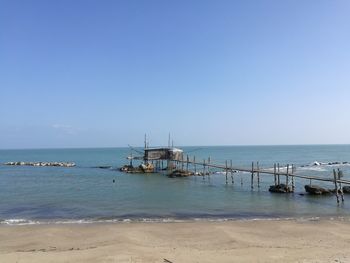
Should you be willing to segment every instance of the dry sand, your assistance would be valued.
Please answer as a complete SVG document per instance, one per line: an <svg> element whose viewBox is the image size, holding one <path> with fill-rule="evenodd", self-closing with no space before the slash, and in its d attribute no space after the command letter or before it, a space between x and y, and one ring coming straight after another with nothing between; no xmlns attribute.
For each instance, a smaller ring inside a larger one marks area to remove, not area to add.
<svg viewBox="0 0 350 263"><path fill-rule="evenodd" d="M103 224L81 224L9 226L0 226L0 262L124 262L251 262L350 262L350 222L321 220L322 221L291 221L245 221L211 222L157 223L125 223Z"/></svg>

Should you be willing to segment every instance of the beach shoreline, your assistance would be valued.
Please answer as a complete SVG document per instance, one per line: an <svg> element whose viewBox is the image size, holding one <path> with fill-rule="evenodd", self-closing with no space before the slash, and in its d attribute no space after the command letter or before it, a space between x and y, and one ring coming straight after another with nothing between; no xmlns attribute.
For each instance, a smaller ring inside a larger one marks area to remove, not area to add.
<svg viewBox="0 0 350 263"><path fill-rule="evenodd" d="M350 221L338 219L300 220L279 220L249 220L217 221L154 222L106 223L72 224L14 225L0 225L0 262L168 262L226 262L350 262Z"/></svg>

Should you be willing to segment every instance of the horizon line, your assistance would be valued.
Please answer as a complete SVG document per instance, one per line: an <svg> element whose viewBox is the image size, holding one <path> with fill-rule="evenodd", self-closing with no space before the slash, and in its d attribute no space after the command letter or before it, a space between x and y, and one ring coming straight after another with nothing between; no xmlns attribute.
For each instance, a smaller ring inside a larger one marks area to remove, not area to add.
<svg viewBox="0 0 350 263"><path fill-rule="evenodd" d="M350 145L350 143L326 143L322 144L316 143L312 143L308 144L243 144L221 145L179 145L173 146L177 148L184 147L264 147L277 146L275 147L282 146L343 146ZM56 150L83 149L102 149L125 148L131 148L128 146L87 146L85 147L46 147L30 148L32 147L24 148L0 148L0 150ZM160 145L156 145L149 148L156 147L166 147L168 146ZM144 146L131 146L134 148L144 148Z"/></svg>

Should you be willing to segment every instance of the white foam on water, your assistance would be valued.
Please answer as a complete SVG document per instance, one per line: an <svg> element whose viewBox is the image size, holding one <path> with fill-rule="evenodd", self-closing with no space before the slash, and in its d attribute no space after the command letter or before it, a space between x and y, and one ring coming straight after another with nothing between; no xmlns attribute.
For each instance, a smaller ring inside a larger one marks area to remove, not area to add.
<svg viewBox="0 0 350 263"><path fill-rule="evenodd" d="M297 169L300 170L309 171L313 171L322 172L326 171L328 170L324 167L318 166L309 166L307 167L301 167Z"/></svg>
<svg viewBox="0 0 350 263"><path fill-rule="evenodd" d="M25 219L8 219L1 221L0 224L11 225L28 225L39 224L39 222L38 221L34 221Z"/></svg>
<svg viewBox="0 0 350 263"><path fill-rule="evenodd" d="M45 221L39 221L23 219L7 219L0 222L0 225L18 226L27 225L35 225L66 224L77 224L116 223L170 223L193 222L217 222L240 221L246 222L253 221L292 221L294 220L299 222L318 221L323 219L337 221L335 220L346 221L350 221L350 218L346 217L311 217L268 217L246 218L242 217L214 218L205 218L207 217L199 218L178 219L174 218L145 218L131 219L127 218L121 219L112 219L94 220L90 219L68 220L61 220L55 221L51 220Z"/></svg>

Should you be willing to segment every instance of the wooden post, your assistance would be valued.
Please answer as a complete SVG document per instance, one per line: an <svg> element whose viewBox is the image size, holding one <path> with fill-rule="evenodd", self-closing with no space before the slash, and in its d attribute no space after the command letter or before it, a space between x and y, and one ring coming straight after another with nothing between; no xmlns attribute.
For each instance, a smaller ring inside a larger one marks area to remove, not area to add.
<svg viewBox="0 0 350 263"><path fill-rule="evenodd" d="M260 188L260 171L259 162L257 162L257 170L258 170L257 174L258 184L258 188Z"/></svg>
<svg viewBox="0 0 350 263"><path fill-rule="evenodd" d="M187 154L186 165L186 172L188 173L189 160L189 156Z"/></svg>
<svg viewBox="0 0 350 263"><path fill-rule="evenodd" d="M194 169L194 173L196 176L196 160L194 155L193 159Z"/></svg>
<svg viewBox="0 0 350 263"><path fill-rule="evenodd" d="M278 162L277 166L277 170L278 172L277 177L278 185L280 185L280 165Z"/></svg>
<svg viewBox="0 0 350 263"><path fill-rule="evenodd" d="M206 162L204 158L203 163L203 181L205 178L205 162Z"/></svg>
<svg viewBox="0 0 350 263"><path fill-rule="evenodd" d="M254 169L254 162L252 162L251 178L251 189L255 188L253 186Z"/></svg>
<svg viewBox="0 0 350 263"><path fill-rule="evenodd" d="M182 159L181 164L182 162L181 171L185 170L184 169L184 158L182 154L182 158L180 159Z"/></svg>
<svg viewBox="0 0 350 263"><path fill-rule="evenodd" d="M337 203L339 203L339 199L338 188L337 181L337 177L335 169L333 169L333 173L334 179L335 189L337 201Z"/></svg>
<svg viewBox="0 0 350 263"><path fill-rule="evenodd" d="M289 188L289 174L288 176L289 170L289 164L287 164L286 180L286 186L288 190Z"/></svg>
<svg viewBox="0 0 350 263"><path fill-rule="evenodd" d="M276 163L274 163L274 181L275 187L277 184L276 171Z"/></svg>
<svg viewBox="0 0 350 263"><path fill-rule="evenodd" d="M234 184L234 180L232 168L232 160L230 160L230 166L231 176L232 184Z"/></svg>
<svg viewBox="0 0 350 263"><path fill-rule="evenodd" d="M170 165L171 161L168 159L166 162L167 166L167 170L170 171L171 171L171 163Z"/></svg>
<svg viewBox="0 0 350 263"><path fill-rule="evenodd" d="M226 182L226 186L228 183L228 170L227 159L225 162L225 170Z"/></svg>
<svg viewBox="0 0 350 263"><path fill-rule="evenodd" d="M295 187L295 180L294 175L295 167L293 163L292 166L292 175L293 173L292 178L292 190L294 193Z"/></svg>
<svg viewBox="0 0 350 263"><path fill-rule="evenodd" d="M342 202L344 202L344 196L341 182L339 182L339 189L341 196ZM341 174L339 168L338 169L337 176L339 181L341 178Z"/></svg>
<svg viewBox="0 0 350 263"><path fill-rule="evenodd" d="M208 157L208 167L207 165L208 168L207 167L208 173L208 177L210 175L210 171L209 168L210 169L209 165L211 161L211 159L212 158Z"/></svg>

